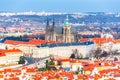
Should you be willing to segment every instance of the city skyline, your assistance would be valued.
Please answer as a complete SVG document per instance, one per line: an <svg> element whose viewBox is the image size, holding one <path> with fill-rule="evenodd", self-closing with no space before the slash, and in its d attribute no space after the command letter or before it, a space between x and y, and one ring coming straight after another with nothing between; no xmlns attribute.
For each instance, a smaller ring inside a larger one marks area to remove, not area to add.
<svg viewBox="0 0 120 80"><path fill-rule="evenodd" d="M0 9L1 13L2 11L5 12L20 12L33 11L37 12L41 11L50 12L119 12L120 10L119 6L120 0L50 0L52 1L44 0L18 0L20 1L16 0L9 0L11 1L4 0L0 0L1 5L0 6L1 8Z"/></svg>

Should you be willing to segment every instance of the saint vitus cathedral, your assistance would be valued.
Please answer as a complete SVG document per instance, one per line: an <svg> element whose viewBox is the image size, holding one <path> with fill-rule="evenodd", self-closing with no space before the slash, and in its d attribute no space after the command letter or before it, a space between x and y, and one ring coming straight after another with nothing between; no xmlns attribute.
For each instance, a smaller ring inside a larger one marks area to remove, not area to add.
<svg viewBox="0 0 120 80"><path fill-rule="evenodd" d="M50 28L49 20L47 20L46 28L45 35L45 40L50 40L58 42L62 42L66 43L75 42L75 34L74 36L71 32L71 25L70 27L68 16L66 16L66 19L62 28L62 33L61 34L57 34L56 29L55 23L53 19L52 25Z"/></svg>

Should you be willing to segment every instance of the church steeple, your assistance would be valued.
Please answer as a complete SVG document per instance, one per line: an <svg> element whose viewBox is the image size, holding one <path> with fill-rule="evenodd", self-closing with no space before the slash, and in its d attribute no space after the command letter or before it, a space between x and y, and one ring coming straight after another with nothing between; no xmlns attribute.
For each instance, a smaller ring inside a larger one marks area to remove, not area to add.
<svg viewBox="0 0 120 80"><path fill-rule="evenodd" d="M51 35L52 33L51 37L53 41L56 41L56 30L54 18L53 17L52 27L51 31L52 31Z"/></svg>
<svg viewBox="0 0 120 80"><path fill-rule="evenodd" d="M50 29L49 21L47 17L47 22L46 29Z"/></svg>
<svg viewBox="0 0 120 80"><path fill-rule="evenodd" d="M45 40L50 40L50 26L48 18L47 19L46 27L45 34Z"/></svg>
<svg viewBox="0 0 120 80"><path fill-rule="evenodd" d="M67 14L66 19L64 23L64 26L67 27L69 27L70 26L69 21L68 15Z"/></svg>
<svg viewBox="0 0 120 80"><path fill-rule="evenodd" d="M55 31L56 26L55 28L55 22L53 17L52 27L52 31Z"/></svg>
<svg viewBox="0 0 120 80"><path fill-rule="evenodd" d="M68 15L67 15L64 23L63 32L63 42L67 42L65 43L71 42L71 27L69 23Z"/></svg>

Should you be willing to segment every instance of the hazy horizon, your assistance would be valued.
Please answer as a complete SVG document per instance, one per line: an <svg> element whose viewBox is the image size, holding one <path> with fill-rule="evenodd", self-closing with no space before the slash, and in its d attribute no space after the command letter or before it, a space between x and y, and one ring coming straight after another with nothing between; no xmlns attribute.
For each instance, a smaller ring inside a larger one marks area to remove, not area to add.
<svg viewBox="0 0 120 80"><path fill-rule="evenodd" d="M43 11L48 12L62 12L60 13L65 12L69 13L74 12L83 12L81 13L90 12L120 12L120 8L118 7L120 7L119 2L120 4L120 0L48 0L50 1L46 0L7 0L9 1L5 0L0 0L1 6L0 4L1 9L0 7L0 12L29 12L27 11L39 12Z"/></svg>
<svg viewBox="0 0 120 80"><path fill-rule="evenodd" d="M78 13L120 13L120 12L109 12L111 11L107 12L96 12L98 11L94 12L59 12L55 11L57 12L53 11L55 12L49 11L23 11L19 12L21 11L16 12L12 11L0 11L0 13L22 13L27 12L40 13L63 13L67 14Z"/></svg>

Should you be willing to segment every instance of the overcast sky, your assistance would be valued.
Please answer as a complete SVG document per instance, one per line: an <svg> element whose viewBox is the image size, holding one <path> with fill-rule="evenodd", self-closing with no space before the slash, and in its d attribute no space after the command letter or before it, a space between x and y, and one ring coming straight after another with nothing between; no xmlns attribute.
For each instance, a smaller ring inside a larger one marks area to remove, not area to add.
<svg viewBox="0 0 120 80"><path fill-rule="evenodd" d="M120 0L0 0L0 11L15 12L21 12L30 11L34 11L38 12L39 11L54 12L120 12Z"/></svg>

